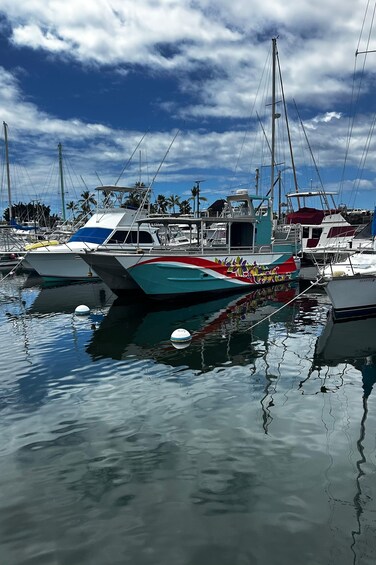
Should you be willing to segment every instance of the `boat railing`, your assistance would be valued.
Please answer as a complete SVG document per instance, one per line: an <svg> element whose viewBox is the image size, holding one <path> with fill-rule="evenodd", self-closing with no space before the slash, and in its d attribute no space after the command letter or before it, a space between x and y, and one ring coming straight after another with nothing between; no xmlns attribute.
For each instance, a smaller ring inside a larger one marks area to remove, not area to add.
<svg viewBox="0 0 376 565"><path fill-rule="evenodd" d="M310 256L317 269L320 278L326 281L330 279L345 276L352 276L357 274L363 268L352 259L355 254L355 251L343 253L343 252L337 250L337 253L327 250L326 254L324 253L319 260L313 252Z"/></svg>
<svg viewBox="0 0 376 565"><path fill-rule="evenodd" d="M302 251L302 228L301 224L287 224L283 225L277 225L273 232L273 247L280 247L290 245L294 250L294 255L300 255Z"/></svg>
<svg viewBox="0 0 376 565"><path fill-rule="evenodd" d="M0 226L0 250L7 252L19 252L25 250L25 242L24 238L22 238L16 235L11 227L7 226Z"/></svg>
<svg viewBox="0 0 376 565"><path fill-rule="evenodd" d="M190 256L215 256L234 255L243 256L256 253L263 253L267 254L273 252L273 247L268 245L256 246L233 246L229 248L228 244L223 244L203 246L197 244L184 246L165 245L150 247L143 246L141 245L132 249L128 249L106 245L98 247L98 251L103 252L124 254L137 253L145 255L153 255L157 254L171 256L169 255ZM86 250L90 253L94 250Z"/></svg>

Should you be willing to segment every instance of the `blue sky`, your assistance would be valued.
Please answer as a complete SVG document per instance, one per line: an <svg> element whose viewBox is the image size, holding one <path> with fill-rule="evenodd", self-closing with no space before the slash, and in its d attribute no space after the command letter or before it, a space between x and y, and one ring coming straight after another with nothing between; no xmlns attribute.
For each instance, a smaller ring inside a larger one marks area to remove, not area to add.
<svg viewBox="0 0 376 565"><path fill-rule="evenodd" d="M153 194L176 195L188 199L195 180L202 178L201 191L210 203L238 187L254 189L256 168L260 170L259 192L266 193L270 183L270 74L272 37L278 36L278 48L300 190L320 188L338 192L337 202L353 207L373 207L375 203L375 143L370 133L376 105L374 93L376 54L354 56L357 49L376 48L371 26L374 3L363 0L300 0L263 0L162 0L30 0L26 2L0 0L0 119L8 124L13 201L41 200L60 211L57 144L63 143L66 201L78 199L83 190L114 183L128 162L119 184L130 185L139 180L149 185L160 168L153 184ZM286 138L278 137L276 160L281 170L283 191L294 191ZM7 207L5 179L2 171L0 208ZM4 170L4 143L2 138L1 165ZM282 136L282 124L278 124L278 136Z"/></svg>

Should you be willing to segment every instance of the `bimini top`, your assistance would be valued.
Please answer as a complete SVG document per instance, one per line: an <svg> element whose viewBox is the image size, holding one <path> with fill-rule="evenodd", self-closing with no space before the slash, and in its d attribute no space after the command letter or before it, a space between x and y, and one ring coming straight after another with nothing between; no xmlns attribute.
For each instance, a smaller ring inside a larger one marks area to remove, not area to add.
<svg viewBox="0 0 376 565"><path fill-rule="evenodd" d="M96 187L96 190L99 191L107 193L116 192L126 193L135 192L144 193L150 188L146 186L142 187L129 187L113 185L104 185L102 186Z"/></svg>
<svg viewBox="0 0 376 565"><path fill-rule="evenodd" d="M293 198L293 197L297 198L302 197L300 198L310 197L331 196L338 195L338 192L320 191L298 191L300 192L295 192L287 194L286 193L286 198Z"/></svg>

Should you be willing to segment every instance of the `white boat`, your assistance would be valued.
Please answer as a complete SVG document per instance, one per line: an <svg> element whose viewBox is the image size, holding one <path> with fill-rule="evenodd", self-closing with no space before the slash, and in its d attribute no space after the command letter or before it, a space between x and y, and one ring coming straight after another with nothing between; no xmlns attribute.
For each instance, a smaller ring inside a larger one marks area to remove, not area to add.
<svg viewBox="0 0 376 565"><path fill-rule="evenodd" d="M345 218L340 209L336 207L334 200L334 193L321 190L317 191L296 192L286 195L290 212L286 213L285 221L286 225L300 225L301 229L302 251L302 259L301 278L311 280L317 276L319 267L330 262L342 252L345 258L351 251L358 227L349 223ZM309 207L305 206L307 198L315 203L316 207ZM298 209L294 210L293 201L297 201L299 205Z"/></svg>
<svg viewBox="0 0 376 565"><path fill-rule="evenodd" d="M362 252L353 252L348 255L346 259L334 262L328 265L321 270L319 275L321 280L325 285L326 291L331 301L333 310L333 315L335 319L347 318L357 318L367 316L376 313L376 255L375 240L376 224L374 220L372 227L372 237L373 235L372 249L366 250Z"/></svg>
<svg viewBox="0 0 376 565"><path fill-rule="evenodd" d="M171 217L151 218L137 221L141 230L142 223L156 224L165 230L183 222L196 228L199 240L183 247L178 252L176 246L166 244L147 249L144 245L139 245L136 251L115 250L108 244L93 250L87 250L81 254L82 259L90 266L115 293L119 295L128 290L132 280L148 295L155 298L163 298L204 293L239 291L296 280L299 274L300 260L297 256L298 242L279 240L275 242L272 235L272 203L269 199L249 194L244 190L239 190L227 197L227 214L221 217L221 222L225 227L226 238L208 240L206 233L207 229L211 230L213 224L218 224L218 217L182 218ZM255 201L264 202L266 206L254 205Z"/></svg>
<svg viewBox="0 0 376 565"><path fill-rule="evenodd" d="M11 270L16 267L19 267L22 259L25 254L25 244L30 240L29 235L31 231L35 236L35 225L33 229L29 226L23 231L19 230L16 222L12 215L11 179L10 176L9 150L8 143L8 125L4 120L3 124L5 153L5 172L4 179L6 177L7 185L9 220L9 224L4 224L0 225L0 270Z"/></svg>
<svg viewBox="0 0 376 565"><path fill-rule="evenodd" d="M302 249L303 253L313 253L317 255L323 255L329 249L337 250L342 248L349 249L357 228L346 220L342 213L336 206L334 200L334 193L322 190L320 191L311 191L291 193L286 195L288 201L296 200L305 204L307 198L314 199L323 205L320 207L313 207L301 206L295 211L288 212L286 216L286 224L300 224L302 228ZM329 201L329 196L332 200L331 204Z"/></svg>
<svg viewBox="0 0 376 565"><path fill-rule="evenodd" d="M208 214L193 218L162 217L157 220L165 230L171 229L178 224L187 224L190 233L196 233L196 238L178 252L175 248L168 245L145 249L141 246L135 253L122 250L112 250L108 244L80 255L116 294L120 294L127 290L132 279L147 295L156 298L163 298L219 292L237 292L269 285L297 280L300 268L300 241L295 239L295 230L287 230L276 238L273 231L273 199L275 163L275 120L281 116L276 111L275 86L276 60L277 56L276 39L273 39L273 64L271 116L272 122L270 189L267 196L253 195L241 188L228 196L221 216ZM155 218L148 218L148 222L154 224Z"/></svg>
<svg viewBox="0 0 376 565"><path fill-rule="evenodd" d="M335 319L354 318L359 318L369 316L376 313L376 269L374 268L374 274L359 274L339 276L331 278L325 285L325 289L330 299L333 311L333 316Z"/></svg>
<svg viewBox="0 0 376 565"><path fill-rule="evenodd" d="M52 245L48 243L37 243L26 253L25 260L41 277L48 279L54 279L70 281L75 280L88 280L99 276L81 259L79 254L89 250L93 250L102 245L109 245L113 248L135 250L139 244L146 248L161 244L158 237L158 227L151 228L147 225L140 231L134 220L147 216L147 209L140 209L116 207L98 209L88 221L70 237L66 243L60 244L56 242ZM97 189L105 193L119 192L124 193L137 192L144 195L147 189L135 187L102 186Z"/></svg>
<svg viewBox="0 0 376 565"><path fill-rule="evenodd" d="M363 252L350 255L345 261L332 264L327 266L322 273L322 279L325 285L325 289L332 303L333 315L334 319L353 318L358 318L376 314L376 252L370 253Z"/></svg>
<svg viewBox="0 0 376 565"><path fill-rule="evenodd" d="M9 222L0 226L0 269L7 270L20 267L25 272L33 269L24 259L28 246L41 246L41 240L49 236L47 232L47 228L41 228L37 220L27 221L22 220L18 221L14 216L15 212L12 205L11 184L8 142L8 126L6 122L3 122L5 153L5 177L7 182L8 204L8 210Z"/></svg>

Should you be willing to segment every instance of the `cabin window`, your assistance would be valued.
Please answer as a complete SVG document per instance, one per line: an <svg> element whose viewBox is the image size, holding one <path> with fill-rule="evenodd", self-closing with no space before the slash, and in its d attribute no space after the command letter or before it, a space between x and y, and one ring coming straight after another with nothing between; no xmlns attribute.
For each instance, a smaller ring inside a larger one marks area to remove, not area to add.
<svg viewBox="0 0 376 565"><path fill-rule="evenodd" d="M231 242L231 246L235 247L239 247L252 246L253 244L253 226L248 223L241 223L235 222L231 224L231 236L230 234Z"/></svg>
<svg viewBox="0 0 376 565"><path fill-rule="evenodd" d="M100 245L104 243L104 242L108 237L111 234L112 230L107 228L91 227L83 227L73 234L68 241L68 243L73 242L81 242L92 243Z"/></svg>
<svg viewBox="0 0 376 565"><path fill-rule="evenodd" d="M310 237L309 234L309 227L303 227L303 230L302 235L304 239L308 239Z"/></svg>
<svg viewBox="0 0 376 565"><path fill-rule="evenodd" d="M137 244L137 240L141 244L149 243L153 243L152 233L140 230L139 235L139 240L137 239L138 235L137 231L121 230L117 230L111 237L108 242L110 244Z"/></svg>
<svg viewBox="0 0 376 565"><path fill-rule="evenodd" d="M334 226L336 227L331 227L328 234L328 238L335 237L340 237L353 236L356 229L352 226Z"/></svg>
<svg viewBox="0 0 376 565"><path fill-rule="evenodd" d="M139 242L144 244L145 243L153 243L153 238L151 232L141 231L139 233Z"/></svg>
<svg viewBox="0 0 376 565"><path fill-rule="evenodd" d="M322 229L320 228L312 228L312 238L315 239L319 239L321 235L322 231Z"/></svg>

